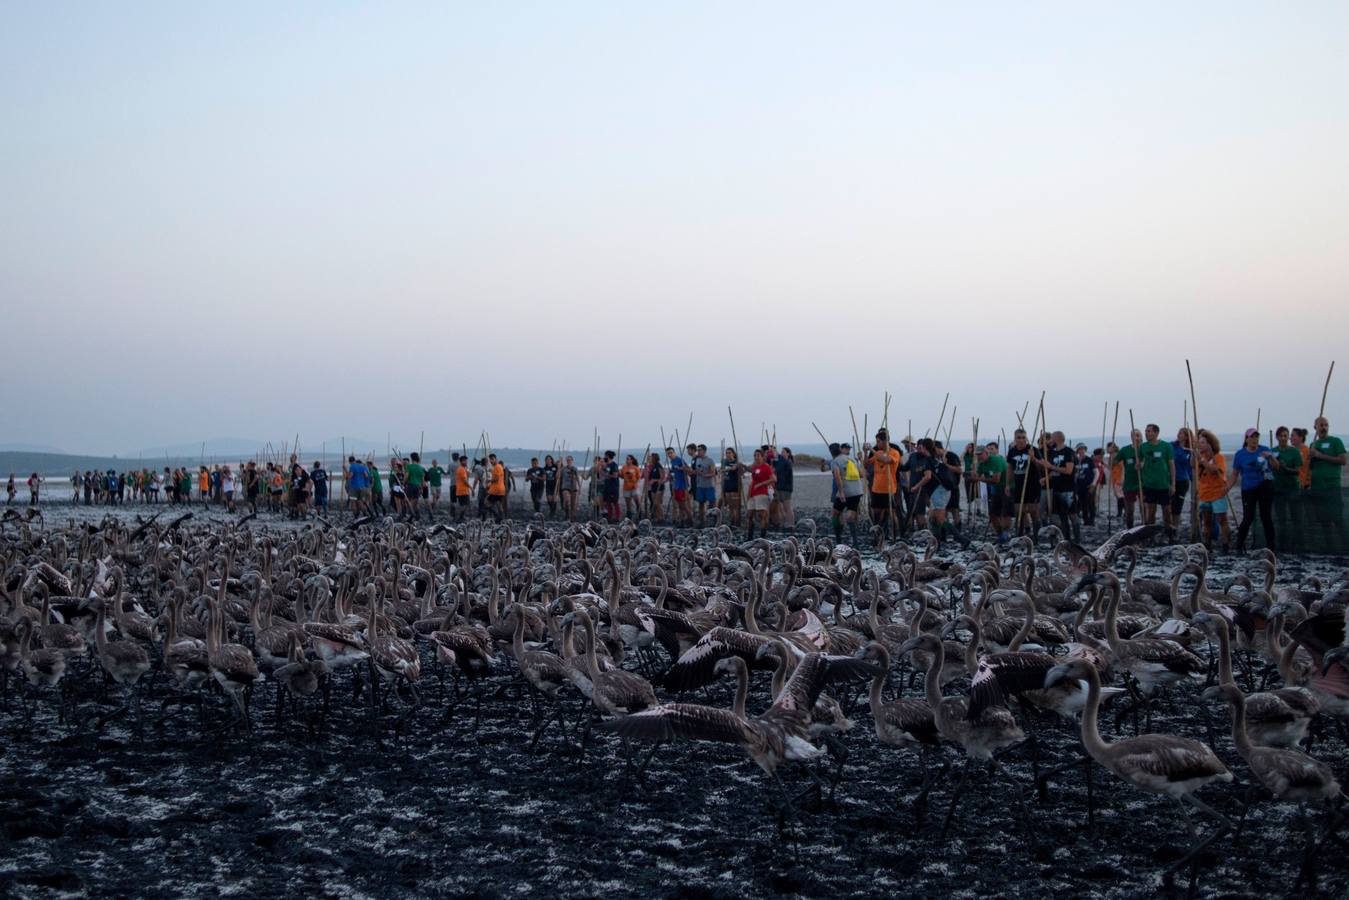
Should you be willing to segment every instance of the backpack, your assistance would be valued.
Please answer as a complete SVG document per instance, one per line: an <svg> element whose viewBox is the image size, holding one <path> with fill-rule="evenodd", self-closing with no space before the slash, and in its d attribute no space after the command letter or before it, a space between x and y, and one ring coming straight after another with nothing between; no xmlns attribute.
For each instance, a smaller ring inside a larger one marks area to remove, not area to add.
<svg viewBox="0 0 1349 900"><path fill-rule="evenodd" d="M844 481L856 481L860 480L861 476L860 472L852 458L847 458L843 479Z"/></svg>

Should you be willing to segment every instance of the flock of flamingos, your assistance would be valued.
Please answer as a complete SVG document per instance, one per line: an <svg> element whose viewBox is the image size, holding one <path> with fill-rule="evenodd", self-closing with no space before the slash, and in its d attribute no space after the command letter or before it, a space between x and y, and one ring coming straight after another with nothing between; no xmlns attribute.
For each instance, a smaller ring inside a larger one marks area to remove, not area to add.
<svg viewBox="0 0 1349 900"><path fill-rule="evenodd" d="M922 761L910 808L915 828L927 828L927 799L938 781L952 781L950 807L929 826L944 837L973 778L1019 809L1059 773L1080 768L1090 790L1097 768L1182 813L1194 843L1164 874L1190 867L1192 883L1206 848L1243 827L1201 797L1206 784L1236 778L1253 786L1246 809L1273 801L1298 806L1306 838L1288 843L1300 883L1338 846L1343 793L1328 759L1343 765L1349 724L1349 571L1331 582L1282 583L1274 554L1254 556L1229 584L1211 584L1203 546L1177 547L1169 578L1133 577L1150 528L1120 532L1092 552L1051 532L1038 546L1023 538L1004 551L985 545L957 561L936 557L934 542L895 545L872 557L813 535L738 543L725 527L677 538L648 524L545 526L541 523L420 527L366 518L278 532L243 523L117 520L58 528L11 512L4 520L0 593L0 669L8 727L29 730L38 704L53 706L59 728L103 728L118 718L142 741L169 717L189 717L207 734L248 736L274 722L322 739L333 703L356 703L375 738L395 740L415 717L479 718L483 704L514 704L531 751L559 744L582 754L599 739L619 741L626 779L643 779L648 762L675 741L733 744L771 780L764 794L780 829L799 819L806 797L834 791L843 778L850 729L867 720L882 744ZM1041 761L1036 735L1052 728L1080 729L1082 755ZM1227 707L1235 755L1219 756L1209 707ZM999 762L1016 745L1034 761L1034 785L1024 784ZM1163 708L1194 724L1187 734L1151 731L1153 712ZM793 797L778 772L799 766L812 788ZM721 678L735 686L730 706L710 701ZM751 681L769 684L768 703L751 705Z"/></svg>

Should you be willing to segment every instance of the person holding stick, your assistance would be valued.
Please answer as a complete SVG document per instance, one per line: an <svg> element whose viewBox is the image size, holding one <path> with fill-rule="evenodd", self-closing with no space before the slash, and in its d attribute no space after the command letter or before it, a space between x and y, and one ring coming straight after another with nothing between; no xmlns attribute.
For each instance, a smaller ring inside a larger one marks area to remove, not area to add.
<svg viewBox="0 0 1349 900"><path fill-rule="evenodd" d="M410 520L416 520L421 518L421 501L426 475L426 470L421 464L419 452L413 451L403 465L403 474L405 493L406 512ZM430 514L428 510L428 519Z"/></svg>
<svg viewBox="0 0 1349 900"><path fill-rule="evenodd" d="M1048 489L1052 498L1053 513L1057 516L1062 533L1077 542L1081 542L1081 520L1075 505L1076 483L1074 476L1076 468L1076 456L1066 443L1066 437L1062 431L1055 431L1049 437L1045 445L1046 456L1034 461L1045 473Z"/></svg>
<svg viewBox="0 0 1349 900"><path fill-rule="evenodd" d="M897 475L901 460L901 453L889 443L887 428L881 428L875 434L876 443L868 461L872 471L870 505L870 513L873 526L878 526L885 541L894 538L891 526L894 519L892 512L892 503L897 487Z"/></svg>
<svg viewBox="0 0 1349 900"><path fill-rule="evenodd" d="M1315 436L1309 446L1310 474L1309 488L1313 494L1328 494L1340 490L1342 478L1341 474L1346 463L1346 449L1343 440L1329 433L1329 423L1327 417L1319 416L1314 422Z"/></svg>
<svg viewBox="0 0 1349 900"><path fill-rule="evenodd" d="M1214 523L1217 522L1221 532L1221 548L1224 553L1230 552L1230 532L1227 494L1229 486L1226 469L1226 463L1219 440L1214 434L1206 429L1199 429L1196 442L1195 469L1197 473L1197 496L1202 524L1201 537L1206 548L1211 548Z"/></svg>
<svg viewBox="0 0 1349 900"><path fill-rule="evenodd" d="M1160 440L1160 427L1154 423L1145 426L1146 441L1138 448L1144 524L1153 525L1158 508L1162 510L1168 538L1174 541L1175 531L1171 508L1171 498L1175 495L1176 475L1175 455L1171 444Z"/></svg>
<svg viewBox="0 0 1349 900"><path fill-rule="evenodd" d="M1018 428L1014 431L1013 442L1006 456L1010 476L1006 489L1008 498L1013 502L1018 537L1024 534L1026 518L1030 519L1032 539L1038 538L1040 523L1039 513L1040 479L1032 471L1039 453L1028 442L1026 429Z"/></svg>
<svg viewBox="0 0 1349 900"><path fill-rule="evenodd" d="M581 480L580 472L574 461L574 456L568 454L558 472L558 482L562 513L569 522L575 522L578 494Z"/></svg>
<svg viewBox="0 0 1349 900"><path fill-rule="evenodd" d="M505 468L499 460L495 453L489 453L487 461L489 483L487 489L487 511L496 521L500 522L504 519L506 509L507 477Z"/></svg>
<svg viewBox="0 0 1349 900"><path fill-rule="evenodd" d="M1296 496L1300 487L1300 476L1303 463L1303 456L1300 450L1290 443L1291 430L1285 426L1279 426L1275 432L1276 445L1274 449L1275 456L1272 462L1274 470L1274 487L1276 495L1285 498Z"/></svg>
<svg viewBox="0 0 1349 900"><path fill-rule="evenodd" d="M1120 467L1120 477L1122 492L1122 510L1125 520L1125 528L1132 528L1134 524L1135 507L1140 498L1140 473L1141 469L1139 449L1143 442L1142 433L1135 428L1130 431L1130 445L1117 448L1114 454L1114 463Z"/></svg>
<svg viewBox="0 0 1349 900"><path fill-rule="evenodd" d="M743 476L745 468L741 463L735 448L729 447L725 449L721 468L722 480L722 502L728 512L731 526L740 526L744 481Z"/></svg>
<svg viewBox="0 0 1349 900"><path fill-rule="evenodd" d="M945 520L951 527L958 540L963 537L961 533L960 503L961 495L961 479L965 471L960 457L952 451L946 448L941 440L933 440L937 459L943 462L951 476L949 480L943 472L941 482L945 485L949 481L950 495L944 506ZM966 542L961 540L962 545Z"/></svg>
<svg viewBox="0 0 1349 900"><path fill-rule="evenodd" d="M1012 502L1008 488L1008 467L1006 461L999 452L999 443L992 441L981 448L976 448L976 464L974 480L986 486L989 523L996 534L999 544L1006 544L1010 539L1010 531Z"/></svg>

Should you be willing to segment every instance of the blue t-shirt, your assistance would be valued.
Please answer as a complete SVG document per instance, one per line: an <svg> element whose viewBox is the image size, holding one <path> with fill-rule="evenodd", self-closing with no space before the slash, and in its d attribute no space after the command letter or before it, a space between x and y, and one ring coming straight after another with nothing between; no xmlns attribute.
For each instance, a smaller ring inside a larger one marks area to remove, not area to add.
<svg viewBox="0 0 1349 900"><path fill-rule="evenodd" d="M367 489L370 485L369 471L364 464L357 462L348 466L348 484L351 490L362 490Z"/></svg>
<svg viewBox="0 0 1349 900"><path fill-rule="evenodd" d="M328 477L326 470L320 468L316 468L310 472L311 481L313 482L316 496L326 496Z"/></svg>
<svg viewBox="0 0 1349 900"><path fill-rule="evenodd" d="M1268 460L1262 455L1269 452L1269 448L1260 444L1255 451L1247 450L1244 446L1236 451L1233 457L1233 468L1241 474L1241 490L1246 491L1257 489L1265 480L1272 480L1273 473Z"/></svg>
<svg viewBox="0 0 1349 900"><path fill-rule="evenodd" d="M685 460L681 456L677 456L670 462L672 490L688 490L689 482Z"/></svg>
<svg viewBox="0 0 1349 900"><path fill-rule="evenodd" d="M793 464L783 456L779 455L772 464L776 478L776 490L790 492L793 488Z"/></svg>
<svg viewBox="0 0 1349 900"><path fill-rule="evenodd" d="M1190 481L1192 477L1191 460L1191 454L1189 450L1180 445L1179 441L1173 441L1172 444L1175 469L1175 481Z"/></svg>

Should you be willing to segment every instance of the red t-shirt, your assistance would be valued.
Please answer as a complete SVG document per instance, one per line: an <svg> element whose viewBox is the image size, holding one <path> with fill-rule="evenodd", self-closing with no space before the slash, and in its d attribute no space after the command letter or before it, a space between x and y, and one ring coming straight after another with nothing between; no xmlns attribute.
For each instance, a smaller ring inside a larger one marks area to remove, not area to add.
<svg viewBox="0 0 1349 900"><path fill-rule="evenodd" d="M750 496L766 495L773 478L773 468L765 463L751 466L750 470L751 476Z"/></svg>

